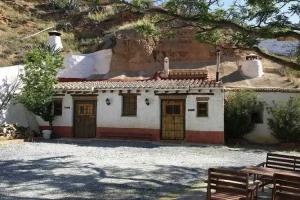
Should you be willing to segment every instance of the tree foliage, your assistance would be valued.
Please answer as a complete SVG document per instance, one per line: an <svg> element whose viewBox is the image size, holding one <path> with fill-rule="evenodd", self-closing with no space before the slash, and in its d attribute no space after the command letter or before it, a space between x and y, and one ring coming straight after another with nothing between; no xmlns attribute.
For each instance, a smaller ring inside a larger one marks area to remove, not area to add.
<svg viewBox="0 0 300 200"><path fill-rule="evenodd" d="M151 0L132 0L131 2L133 6L137 9L145 9L150 8L151 5L153 5Z"/></svg>
<svg viewBox="0 0 300 200"><path fill-rule="evenodd" d="M2 82L0 86L0 116L2 113L2 111L6 110L8 105L13 98L16 93L16 92L20 85L20 81L18 76L17 75L16 79L10 82L6 79L2 80Z"/></svg>
<svg viewBox="0 0 300 200"><path fill-rule="evenodd" d="M55 51L49 47L41 46L33 49L25 55L24 63L25 65L24 69L25 73L21 78L23 86L20 94L18 98L19 102L23 104L26 108L50 123L51 127L54 117L52 110L52 106L53 96L55 92L54 87L57 82L56 77L58 70L62 65L63 59L59 51Z"/></svg>
<svg viewBox="0 0 300 200"><path fill-rule="evenodd" d="M224 110L225 132L226 139L231 138L229 139L236 138L240 138L254 129L255 125L253 118L252 120L253 113L257 112L258 109L261 108L261 103L257 100L257 96L254 92L246 91L240 91L236 92L230 92L226 97L225 105Z"/></svg>
<svg viewBox="0 0 300 200"><path fill-rule="evenodd" d="M274 135L275 136L279 139L285 142L300 142L300 97L296 97L298 98L290 98L286 103L280 102L282 103L274 103L274 106L268 108L269 111L272 116L272 118L268 119L268 123Z"/></svg>

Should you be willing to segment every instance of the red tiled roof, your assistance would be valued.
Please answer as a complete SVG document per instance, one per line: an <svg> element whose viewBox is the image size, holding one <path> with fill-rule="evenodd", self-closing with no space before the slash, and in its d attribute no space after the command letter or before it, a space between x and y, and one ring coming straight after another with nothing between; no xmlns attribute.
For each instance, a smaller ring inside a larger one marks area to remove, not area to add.
<svg viewBox="0 0 300 200"><path fill-rule="evenodd" d="M156 78L161 79L208 79L208 70L206 69L170 69L168 75L166 75L164 71L159 71L156 76Z"/></svg>
<svg viewBox="0 0 300 200"><path fill-rule="evenodd" d="M122 90L135 89L182 89L205 88L217 88L215 87L222 88L222 83L211 80L197 79L168 79L156 80L150 79L152 80L134 81L112 81L108 80L102 81L95 81L73 82L61 82L56 85L56 90L109 90L118 89Z"/></svg>
<svg viewBox="0 0 300 200"><path fill-rule="evenodd" d="M271 87L225 87L224 90L227 91L237 91L246 90L258 92L273 92L290 93L300 93L300 88L287 88Z"/></svg>

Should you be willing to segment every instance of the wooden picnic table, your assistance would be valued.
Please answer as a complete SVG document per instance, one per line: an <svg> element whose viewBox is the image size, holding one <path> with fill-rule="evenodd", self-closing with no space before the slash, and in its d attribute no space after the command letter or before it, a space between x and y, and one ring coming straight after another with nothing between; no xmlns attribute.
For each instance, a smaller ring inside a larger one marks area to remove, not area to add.
<svg viewBox="0 0 300 200"><path fill-rule="evenodd" d="M265 167L253 166L248 166L250 167L246 167L241 170L242 172L246 172L250 174L253 174L262 176L266 176L272 178L275 173L278 174L282 174L287 175L296 176L300 178L300 174L299 172L284 170L272 168Z"/></svg>

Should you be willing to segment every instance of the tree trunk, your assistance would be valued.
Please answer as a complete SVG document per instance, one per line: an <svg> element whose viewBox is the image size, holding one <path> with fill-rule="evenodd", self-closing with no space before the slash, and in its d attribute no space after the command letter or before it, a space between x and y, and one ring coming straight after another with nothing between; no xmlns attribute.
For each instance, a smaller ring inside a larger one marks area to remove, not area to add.
<svg viewBox="0 0 300 200"><path fill-rule="evenodd" d="M49 127L52 132L53 130L53 121L51 119L49 122Z"/></svg>

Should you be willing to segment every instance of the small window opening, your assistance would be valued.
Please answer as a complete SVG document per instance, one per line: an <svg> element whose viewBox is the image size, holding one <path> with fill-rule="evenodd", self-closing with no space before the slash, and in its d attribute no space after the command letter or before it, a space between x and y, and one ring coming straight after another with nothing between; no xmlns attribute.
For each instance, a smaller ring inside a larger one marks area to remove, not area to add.
<svg viewBox="0 0 300 200"><path fill-rule="evenodd" d="M62 99L55 99L53 102L53 111L55 116L61 116L62 114Z"/></svg>
<svg viewBox="0 0 300 200"><path fill-rule="evenodd" d="M208 117L208 102L202 102L198 101L197 104L197 117Z"/></svg>

